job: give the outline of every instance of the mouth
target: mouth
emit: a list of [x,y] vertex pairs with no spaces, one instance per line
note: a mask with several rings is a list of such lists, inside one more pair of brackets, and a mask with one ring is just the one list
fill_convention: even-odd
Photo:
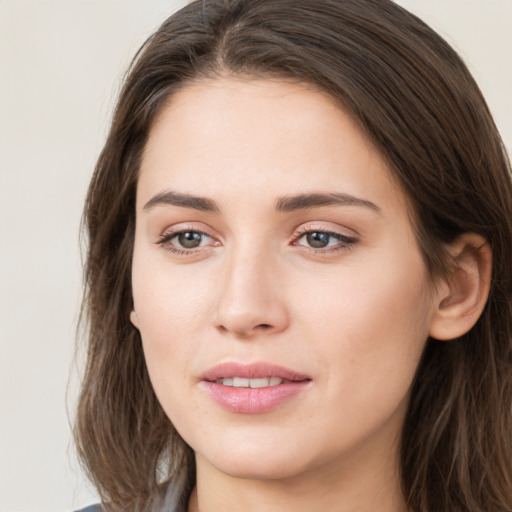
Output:
[[[222,383],[223,385],[239,387],[254,387],[276,386],[284,382],[297,382],[312,379],[308,376],[288,368],[270,363],[263,362],[259,362],[248,364],[244,364],[233,362],[226,362],[214,366],[208,370],[201,376],[201,380],[205,381]],[[256,385],[251,386],[251,382]]]
[[280,377],[258,378],[231,377],[218,379],[214,382],[227,386],[241,388],[256,388],[271,387],[276,386],[281,384],[286,381]]
[[258,414],[270,411],[289,401],[298,394],[307,389],[312,381],[310,377],[287,368],[269,363],[260,362],[247,365],[231,362],[217,365],[208,370],[201,378],[201,384],[211,398],[219,405],[228,411],[243,414]]

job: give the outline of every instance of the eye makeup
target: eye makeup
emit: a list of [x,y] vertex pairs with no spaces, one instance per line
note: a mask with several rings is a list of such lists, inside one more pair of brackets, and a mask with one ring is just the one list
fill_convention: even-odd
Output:
[[325,254],[334,253],[350,250],[358,243],[358,238],[354,237],[321,227],[303,226],[298,228],[294,241],[290,245],[298,246],[309,252]]
[[[321,227],[309,226],[301,226],[296,230],[289,245],[310,253],[326,255],[351,250],[358,242],[358,238]],[[171,254],[178,256],[188,256],[197,255],[222,245],[212,234],[193,226],[178,226],[168,229],[161,235],[156,243]]]

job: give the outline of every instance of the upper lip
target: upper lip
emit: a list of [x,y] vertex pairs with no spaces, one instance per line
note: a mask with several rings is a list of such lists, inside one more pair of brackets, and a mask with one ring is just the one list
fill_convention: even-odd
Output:
[[297,372],[288,368],[274,364],[265,362],[257,362],[249,364],[245,364],[234,362],[225,362],[214,366],[209,369],[201,376],[201,380],[213,382],[225,378],[241,377],[242,378],[263,378],[276,377],[290,381],[297,381],[312,380],[309,376]]

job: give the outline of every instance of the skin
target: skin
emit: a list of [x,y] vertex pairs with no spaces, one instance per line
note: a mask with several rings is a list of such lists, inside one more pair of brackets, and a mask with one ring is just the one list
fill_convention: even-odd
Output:
[[[276,81],[221,78],[191,84],[173,96],[154,124],[143,156],[137,193],[137,217],[133,264],[134,325],[140,330],[149,373],[158,398],[176,429],[197,454],[197,484],[188,510],[305,511],[317,510],[398,512],[406,510],[397,475],[397,448],[413,378],[440,302],[439,293],[427,273],[413,233],[407,202],[386,164],[354,121],[325,95],[300,85]],[[201,375],[212,366],[225,361],[274,363],[310,376],[307,388],[272,411],[261,414],[240,414],[222,409],[201,386]],[[287,211],[276,211],[276,202],[285,196],[336,192],[353,196],[373,204],[333,204]],[[214,200],[217,212],[157,202],[145,207],[156,195],[170,191]],[[200,247],[182,248],[177,232],[199,232]],[[306,232],[329,231],[326,248],[312,247]]]

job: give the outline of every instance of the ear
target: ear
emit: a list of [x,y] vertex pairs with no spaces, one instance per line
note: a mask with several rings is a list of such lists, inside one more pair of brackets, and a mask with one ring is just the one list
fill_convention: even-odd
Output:
[[130,313],[130,320],[133,326],[139,329],[138,318],[137,314],[135,310],[132,310]]
[[485,306],[489,294],[492,266],[492,252],[490,246],[482,236],[472,233],[467,233],[460,236],[449,248],[449,252],[452,258],[451,268],[448,276],[438,288],[438,302],[431,321],[429,334],[433,338],[440,340],[450,340],[461,336],[470,330],[478,320]]

